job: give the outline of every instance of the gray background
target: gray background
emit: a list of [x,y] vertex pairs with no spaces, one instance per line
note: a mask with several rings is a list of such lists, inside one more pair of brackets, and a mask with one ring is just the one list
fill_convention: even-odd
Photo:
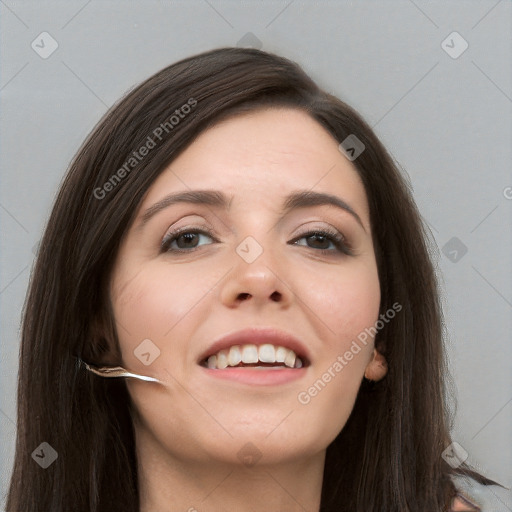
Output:
[[[511,233],[512,185],[511,166],[512,134],[512,5],[510,0],[474,1],[254,1],[25,1],[1,0],[1,186],[0,200],[1,244],[0,297],[1,319],[1,490],[3,503],[14,456],[16,384],[20,314],[38,242],[57,189],[72,156],[103,113],[130,87],[178,59],[219,46],[256,46],[297,60],[321,85],[359,110],[408,174],[418,205],[439,247],[438,263],[448,332],[447,347],[458,398],[453,437],[469,454],[468,462],[508,487],[512,487],[512,424],[511,339],[512,325]],[[44,60],[30,45],[45,30],[59,43],[56,51]],[[455,59],[443,47],[459,53],[462,41],[444,39],[456,30],[470,47]]]

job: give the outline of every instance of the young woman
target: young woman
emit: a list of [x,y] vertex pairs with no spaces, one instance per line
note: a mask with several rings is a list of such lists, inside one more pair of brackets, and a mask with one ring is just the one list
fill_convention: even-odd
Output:
[[225,48],[193,56],[166,68],[137,87],[108,112],[79,151],[61,187],[41,244],[24,311],[18,397],[18,433],[15,464],[7,504],[7,512],[123,511],[130,512],[221,511],[422,511],[479,510],[457,490],[452,477],[465,474],[486,485],[494,483],[462,464],[448,464],[443,456],[451,444],[444,380],[446,371],[442,339],[442,313],[426,234],[410,192],[390,156],[364,120],[345,103],[321,90],[296,64],[272,54],[250,49]]

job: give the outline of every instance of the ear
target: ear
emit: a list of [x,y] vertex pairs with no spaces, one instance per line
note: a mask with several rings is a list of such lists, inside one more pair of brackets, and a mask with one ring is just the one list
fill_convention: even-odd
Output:
[[373,358],[367,366],[364,374],[365,378],[371,381],[379,381],[387,375],[388,367],[387,362],[384,356],[376,349],[374,349],[373,354]]

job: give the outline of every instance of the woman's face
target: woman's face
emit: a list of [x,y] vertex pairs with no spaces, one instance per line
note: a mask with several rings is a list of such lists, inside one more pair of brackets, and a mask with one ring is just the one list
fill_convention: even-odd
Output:
[[[258,111],[229,119],[204,132],[157,178],[144,198],[134,222],[121,244],[111,282],[111,295],[124,366],[134,372],[157,377],[167,385],[129,380],[128,387],[137,413],[136,428],[174,460],[274,463],[319,455],[336,436],[349,418],[365,369],[372,358],[373,338],[361,335],[379,319],[380,290],[365,191],[352,163],[340,152],[337,141],[315,121],[300,110],[284,109]],[[170,201],[170,195],[203,191],[225,197],[227,203]],[[325,194],[352,209],[353,213],[325,199]],[[226,346],[213,343],[231,334]],[[278,338],[279,332],[296,340]],[[238,366],[241,355],[246,362]]]

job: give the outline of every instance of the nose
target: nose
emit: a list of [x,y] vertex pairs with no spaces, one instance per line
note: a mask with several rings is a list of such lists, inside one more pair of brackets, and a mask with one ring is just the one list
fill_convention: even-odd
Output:
[[268,303],[277,303],[281,308],[290,305],[293,295],[292,291],[286,281],[282,267],[279,263],[277,251],[273,253],[270,249],[264,248],[262,252],[254,261],[248,262],[238,252],[234,258],[235,264],[224,281],[220,294],[221,302],[229,308],[238,307],[243,303],[247,303],[248,307],[262,308]]

